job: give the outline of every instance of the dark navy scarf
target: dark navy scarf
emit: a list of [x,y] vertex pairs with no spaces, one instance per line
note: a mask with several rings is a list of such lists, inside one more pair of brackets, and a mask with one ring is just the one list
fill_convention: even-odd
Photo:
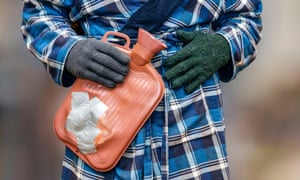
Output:
[[152,33],[158,31],[159,29],[162,25],[168,18],[175,9],[181,4],[182,0],[149,0],[149,1],[133,14],[129,19],[127,23],[120,32],[127,34],[130,38],[136,38],[137,34],[138,28],[142,28]]

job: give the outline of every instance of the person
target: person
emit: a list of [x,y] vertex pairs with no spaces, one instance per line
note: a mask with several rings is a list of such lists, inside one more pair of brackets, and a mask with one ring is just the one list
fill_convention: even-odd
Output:
[[165,88],[164,98],[138,133],[118,163],[112,170],[105,172],[96,171],[75,155],[70,149],[66,148],[61,175],[62,179],[200,179],[204,180],[213,179],[229,179],[229,172],[225,138],[225,125],[224,121],[221,82],[229,82],[235,78],[237,74],[255,60],[257,52],[257,44],[261,41],[262,23],[262,2],[258,0],[169,0],[87,0],[24,0],[21,30],[27,47],[44,65],[47,71],[58,85],[65,87],[71,86],[76,78],[82,78],[91,80],[110,88],[115,88],[118,84],[123,83],[129,71],[128,63],[129,57],[109,44],[98,41],[107,31],[119,31],[127,34],[134,40],[136,36],[136,30],[140,27],[144,28],[156,38],[164,42],[168,48],[156,54],[151,63],[163,77]]

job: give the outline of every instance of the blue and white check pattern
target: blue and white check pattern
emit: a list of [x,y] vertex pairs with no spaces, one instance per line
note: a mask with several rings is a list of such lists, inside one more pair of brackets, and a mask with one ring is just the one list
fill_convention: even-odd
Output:
[[[175,29],[184,29],[188,31],[198,30],[220,34],[226,38],[231,48],[232,61],[199,87],[193,94],[186,95],[183,89],[171,89],[169,83],[165,82],[166,89],[164,98],[134,140],[115,168],[108,172],[98,172],[92,169],[67,148],[63,164],[62,179],[181,179],[200,179],[204,180],[229,179],[227,155],[225,141],[225,131],[220,83],[220,79],[225,82],[234,79],[239,72],[250,64],[256,58],[256,47],[261,38],[262,22],[261,23],[262,2],[258,0],[184,0],[182,4],[164,24],[154,36],[166,43],[168,48],[160,53],[153,59],[152,63],[160,73],[164,74],[165,70],[161,65],[166,58],[180,49],[182,45],[174,35]],[[73,45],[80,40],[90,37],[101,38],[105,32],[110,30],[117,31],[121,29],[132,14],[148,0],[36,0],[24,0],[22,31],[27,48],[45,65],[46,69],[56,83],[63,86],[70,86],[75,78],[63,69],[68,54]],[[86,35],[82,36],[77,35],[69,26],[70,21],[80,21]]]

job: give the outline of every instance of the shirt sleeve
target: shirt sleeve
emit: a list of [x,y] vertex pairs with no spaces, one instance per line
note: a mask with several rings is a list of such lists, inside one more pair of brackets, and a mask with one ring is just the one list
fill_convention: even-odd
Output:
[[74,0],[54,0],[50,1],[40,0],[25,0],[23,3],[22,22],[21,29],[26,46],[33,55],[44,64],[47,71],[56,83],[63,86],[68,87],[74,82],[75,78],[68,72],[64,68],[67,56],[74,44],[80,40],[84,39],[84,37],[77,35],[70,25],[69,10],[72,5]]
[[224,7],[224,12],[213,24],[213,28],[217,34],[219,34],[226,38],[230,46],[231,50],[231,61],[219,70],[220,79],[224,82],[227,82],[235,78],[238,73],[239,72],[246,67],[255,60],[257,51],[257,45],[261,39],[262,23],[261,17],[262,11],[262,2],[259,0],[226,0]]

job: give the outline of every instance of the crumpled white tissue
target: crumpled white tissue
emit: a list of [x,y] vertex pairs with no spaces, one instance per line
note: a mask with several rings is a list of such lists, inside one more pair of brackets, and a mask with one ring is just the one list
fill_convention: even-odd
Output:
[[101,131],[97,126],[98,121],[100,116],[106,111],[108,107],[101,101],[97,97],[93,97],[90,101],[88,93],[84,92],[72,92],[72,99],[71,106],[72,108],[67,118],[66,125],[66,129],[72,133],[76,136],[77,140],[78,149],[84,154],[96,152],[96,148],[94,142],[94,140]]

